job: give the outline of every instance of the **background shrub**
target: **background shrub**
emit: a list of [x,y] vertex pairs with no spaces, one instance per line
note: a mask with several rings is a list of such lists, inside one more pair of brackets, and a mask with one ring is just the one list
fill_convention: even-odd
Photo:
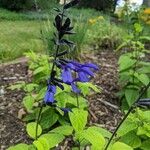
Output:
[[51,8],[55,6],[55,4],[59,1],[55,0],[0,0],[0,7],[11,10],[16,11],[24,10],[28,10],[35,9],[37,7],[39,8],[37,9],[42,9],[42,10]]
[[0,7],[5,8],[11,10],[19,11],[20,10],[28,8],[29,9],[30,8],[31,10],[31,6],[32,7],[34,3],[33,4],[33,0],[0,0]]
[[96,8],[94,9],[104,11],[109,10],[114,11],[116,5],[118,0],[83,0],[80,2],[80,6],[92,8]]

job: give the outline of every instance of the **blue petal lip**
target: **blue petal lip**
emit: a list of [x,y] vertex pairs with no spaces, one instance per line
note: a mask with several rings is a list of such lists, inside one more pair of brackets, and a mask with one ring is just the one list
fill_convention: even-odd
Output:
[[44,98],[44,102],[47,104],[48,103],[55,103],[54,94],[55,96],[56,90],[56,86],[52,85],[48,85],[48,87]]
[[89,82],[90,79],[85,72],[78,72],[78,75],[80,82]]
[[91,76],[94,76],[94,73],[87,67],[82,67],[80,70]]
[[44,102],[47,103],[54,103],[55,102],[54,97],[54,93],[47,91],[45,95]]
[[73,63],[70,63],[66,64],[66,67],[71,68],[69,69],[75,70],[76,69],[75,65],[71,64]]
[[54,93],[56,93],[56,86],[52,85],[48,85],[48,91]]
[[99,67],[97,65],[90,63],[86,63],[88,64],[83,64],[83,66],[91,68],[95,70],[99,70]]
[[71,83],[73,81],[72,74],[70,69],[65,69],[67,68],[63,69],[62,74],[61,76],[64,83]]

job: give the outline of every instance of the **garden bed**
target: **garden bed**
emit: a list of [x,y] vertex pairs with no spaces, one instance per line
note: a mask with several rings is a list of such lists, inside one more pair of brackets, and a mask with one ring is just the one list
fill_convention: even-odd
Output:
[[[30,72],[28,68],[26,59],[22,59],[15,63],[5,64],[0,66],[0,93],[1,91],[0,98],[0,146],[1,144],[0,150],[4,150],[8,147],[17,143],[25,142],[26,143],[30,143],[30,139],[27,136],[25,132],[25,124],[21,119],[24,115],[26,113],[22,106],[21,102],[23,97],[25,93],[21,91],[12,91],[7,88],[17,81],[28,81],[31,79]],[[89,101],[89,125],[95,124],[113,131],[117,125],[118,122],[121,118],[121,113],[119,109],[119,101],[115,94],[119,89],[117,82],[118,82],[117,60],[117,56],[113,52],[109,51],[104,51],[99,53],[94,54],[85,54],[83,58],[84,60],[88,61],[90,60],[96,63],[100,66],[100,69],[93,81],[94,83],[102,88],[102,93],[90,95],[88,99]],[[66,147],[68,142],[65,142],[65,147]],[[63,147],[62,149],[67,149]]]

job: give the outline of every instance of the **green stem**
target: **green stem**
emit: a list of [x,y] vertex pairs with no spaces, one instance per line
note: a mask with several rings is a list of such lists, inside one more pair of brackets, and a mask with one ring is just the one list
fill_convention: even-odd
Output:
[[114,132],[113,133],[106,146],[104,150],[107,150],[113,139],[120,127],[124,122],[127,118],[134,108],[135,104],[141,99],[150,86],[150,82],[142,91],[140,95],[137,99],[132,105],[129,109],[127,113],[122,120],[118,125]]
[[78,109],[80,106],[79,105],[79,101],[78,94],[76,94],[77,104]]
[[40,108],[37,120],[36,127],[36,131],[35,138],[37,141],[38,135],[38,124],[40,123],[40,119],[43,108],[43,103],[40,107]]

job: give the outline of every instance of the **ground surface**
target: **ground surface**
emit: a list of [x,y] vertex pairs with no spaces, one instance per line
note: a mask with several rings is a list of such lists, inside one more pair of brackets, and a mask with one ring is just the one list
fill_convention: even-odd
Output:
[[[22,59],[21,62],[22,63],[8,64],[0,67],[0,92],[1,90],[0,99],[0,150],[4,150],[11,145],[22,142],[26,142],[26,143],[30,142],[29,138],[26,135],[24,128],[24,123],[19,118],[23,113],[21,102],[25,92],[19,91],[20,92],[15,91],[11,91],[7,89],[8,86],[16,82],[16,81],[27,80],[29,79],[28,73],[28,69],[27,65],[26,60]],[[100,52],[95,54],[88,54],[84,55],[83,59],[93,61],[100,66],[100,70],[97,74],[95,79],[92,81],[103,89],[101,94],[95,94],[89,97],[89,107],[90,105],[89,113],[90,117],[89,124],[96,124],[102,127],[108,128],[112,132],[120,119],[121,114],[118,107],[119,102],[115,94],[118,90],[117,79],[117,58],[114,53],[109,51],[104,52]]]

